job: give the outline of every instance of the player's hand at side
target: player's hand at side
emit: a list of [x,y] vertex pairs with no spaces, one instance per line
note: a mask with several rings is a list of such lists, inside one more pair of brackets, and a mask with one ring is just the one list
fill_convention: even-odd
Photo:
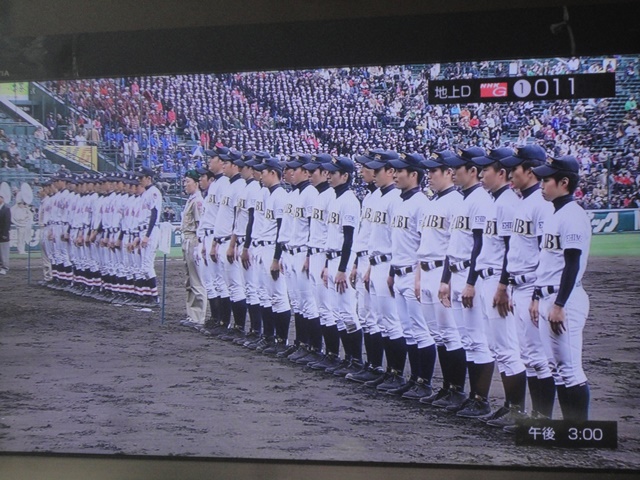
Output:
[[272,262],[270,269],[270,272],[273,279],[276,280],[279,278],[280,272],[280,263],[278,260],[274,259]]
[[121,249],[122,243],[122,242],[119,238],[115,243],[114,247],[117,249]]
[[493,307],[497,309],[500,316],[504,318],[507,316],[509,312],[513,312],[509,297],[507,290],[507,286],[502,284],[498,284],[498,287],[493,299]]
[[308,279],[309,275],[309,256],[305,257],[305,260],[302,267],[302,273],[304,273],[307,277]]
[[565,320],[565,313],[564,308],[554,304],[551,308],[548,317],[551,329],[556,335],[560,335],[566,331]]
[[210,257],[214,263],[217,263],[218,261],[218,245],[215,241],[214,243],[213,241],[210,254]]
[[537,300],[532,300],[529,307],[529,312],[531,320],[535,327],[538,328],[539,322],[539,300],[535,299]]
[[371,268],[369,267],[366,272],[363,278],[363,282],[366,290],[368,293],[370,290],[370,280]]
[[464,288],[461,295],[462,299],[462,304],[464,308],[473,308],[473,300],[475,296],[475,286],[467,284]]
[[141,243],[141,247],[143,248],[147,248],[149,241],[149,237],[148,237],[145,235],[142,239]]
[[441,283],[438,292],[438,298],[444,307],[449,308],[451,307],[451,300],[450,295],[451,295],[450,291],[451,291],[449,283]]
[[345,272],[338,271],[335,277],[335,281],[336,287],[337,292],[341,294],[345,292],[346,291],[348,287],[347,282],[347,277]]
[[394,276],[389,275],[387,279],[387,283],[390,293],[392,297],[395,297],[394,284]]
[[321,273],[321,277],[325,287],[326,289],[328,286],[328,271],[326,267],[324,267]]
[[234,261],[236,257],[236,253],[235,246],[231,243],[226,253],[226,258],[231,265]]
[[357,272],[357,267],[354,265],[350,273],[349,277],[349,281],[353,289],[354,287],[354,290],[356,286]]
[[249,252],[247,248],[243,248],[240,258],[244,269],[246,270],[250,267],[251,263]]

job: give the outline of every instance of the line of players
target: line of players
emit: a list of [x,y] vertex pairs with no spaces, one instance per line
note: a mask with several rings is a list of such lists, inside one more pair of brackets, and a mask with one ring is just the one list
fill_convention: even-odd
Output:
[[[386,393],[437,407],[514,432],[517,419],[525,418],[525,397],[528,384],[533,417],[551,417],[557,391],[564,419],[587,420],[590,389],[581,366],[582,332],[589,302],[581,286],[591,233],[587,217],[570,196],[577,182],[578,164],[572,156],[546,162],[546,152],[536,144],[518,149],[498,148],[487,153],[479,148],[434,153],[431,158],[376,149],[356,159],[369,190],[361,205],[350,188],[356,171],[354,161],[342,156],[294,154],[284,163],[265,153],[239,152],[222,147],[209,152],[209,168],[186,173],[185,188],[190,196],[183,217],[183,245],[189,278],[187,285],[187,319],[180,324],[255,350],[354,381]],[[505,396],[504,405],[492,413],[488,395],[496,364],[501,377]],[[442,370],[443,384],[437,391],[431,384],[436,358]],[[420,190],[425,174],[435,195],[429,200]],[[288,344],[289,324],[293,312],[296,339]],[[205,321],[207,298],[213,317]],[[283,188],[282,179],[293,187],[289,193]],[[404,378],[407,358],[411,377]],[[470,391],[464,393],[467,375]],[[247,310],[251,326],[245,327]],[[543,230],[548,222],[555,230]]]
[[158,306],[158,294],[154,262],[160,234],[158,221],[162,205],[162,195],[153,182],[153,172],[143,168],[136,172],[101,175],[61,175],[54,177],[42,185],[39,219],[42,230],[41,238],[45,284],[50,288],[64,291],[109,302],[148,307]]

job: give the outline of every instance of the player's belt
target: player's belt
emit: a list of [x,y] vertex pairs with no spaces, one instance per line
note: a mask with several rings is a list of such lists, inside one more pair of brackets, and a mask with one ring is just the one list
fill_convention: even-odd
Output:
[[214,232],[214,230],[212,229],[204,229],[204,235],[207,236],[212,235]]
[[147,224],[143,225],[139,227],[138,226],[138,230],[142,232],[142,231],[146,231],[147,230],[149,225]]
[[244,236],[240,237],[236,237],[237,239],[237,245],[241,245],[244,244],[245,238]]
[[223,237],[214,237],[214,241],[219,244],[221,244],[230,240],[231,238],[231,236],[227,236]]
[[116,233],[120,231],[120,228],[116,227],[111,227],[113,228],[108,228],[106,229],[107,233]]
[[525,274],[521,275],[514,275],[509,277],[508,282],[511,285],[521,285],[535,281],[537,277],[536,276],[535,274]]
[[254,247],[259,246],[266,246],[275,244],[275,241],[253,241],[252,244]]
[[360,257],[368,256],[369,254],[368,250],[364,250],[356,253],[357,258],[362,258]]
[[477,271],[478,275],[482,278],[485,279],[499,274],[501,271],[491,267],[489,268]]
[[398,267],[393,267],[392,265],[391,270],[391,274],[394,276],[403,276],[414,271],[414,267],[412,266]]
[[286,246],[286,251],[291,254],[294,255],[304,251],[308,247],[303,246],[293,247]]
[[326,256],[327,260],[332,260],[341,256],[342,252],[340,251],[328,251],[327,253],[326,251]]
[[462,271],[466,269],[471,265],[471,261],[469,260],[465,260],[463,261],[450,264],[450,271],[454,273],[457,273]]
[[441,260],[437,260],[435,261],[431,261],[427,262],[421,261],[420,264],[421,269],[426,272],[430,271],[443,266],[445,261]]
[[[560,286],[542,286],[540,287],[534,287],[534,297],[539,298],[544,298],[559,292]],[[581,282],[576,282],[574,287],[582,287]]]
[[324,252],[325,250],[321,248],[317,247],[309,247],[308,249],[308,253],[309,255],[313,255],[319,253]]
[[373,266],[375,266],[382,263],[390,261],[392,259],[392,255],[390,254],[383,254],[381,255],[377,255],[369,257],[370,263]]

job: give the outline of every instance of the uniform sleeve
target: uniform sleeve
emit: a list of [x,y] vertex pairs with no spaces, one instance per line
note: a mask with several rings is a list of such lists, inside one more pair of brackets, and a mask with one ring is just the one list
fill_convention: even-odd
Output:
[[469,214],[470,230],[478,230],[484,231],[486,224],[486,216],[487,206],[485,202],[473,202],[470,207]]
[[563,250],[573,249],[582,251],[580,252],[588,251],[591,238],[591,231],[590,226],[587,221],[580,221],[580,218],[576,218],[574,222],[563,222],[560,226],[561,245]]
[[497,222],[497,232],[498,236],[503,237],[510,237],[512,232],[515,214],[515,209],[513,204],[502,204],[497,206],[496,218]]
[[274,219],[282,219],[284,215],[285,208],[287,203],[287,195],[283,189],[278,189],[283,191],[278,193],[274,199],[273,207]]
[[360,204],[354,196],[354,201],[344,202],[342,203],[340,212],[341,226],[347,226],[357,228],[359,222],[360,214]]
[[313,211],[313,206],[316,201],[318,194],[315,189],[311,190],[309,187],[304,191],[308,191],[312,192],[305,196],[305,200],[303,206],[302,204],[303,210],[303,214],[305,218],[311,218]]

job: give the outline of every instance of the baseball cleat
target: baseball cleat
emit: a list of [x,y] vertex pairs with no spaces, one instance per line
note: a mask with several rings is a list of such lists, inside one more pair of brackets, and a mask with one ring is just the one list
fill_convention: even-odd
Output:
[[425,382],[423,378],[418,378],[413,385],[409,390],[402,394],[402,399],[414,400],[418,401],[422,399],[432,395],[433,391],[431,385]]
[[488,415],[483,417],[479,417],[478,419],[483,422],[487,423],[488,422],[499,418],[509,413],[509,407],[503,405],[499,408]]
[[327,353],[323,358],[323,359],[318,362],[309,364],[309,366],[312,370],[323,371],[331,367],[339,365],[341,360],[336,353]]
[[491,408],[489,402],[476,397],[466,404],[467,405],[456,412],[456,416],[464,418],[476,418],[484,416],[491,413]]
[[405,385],[406,381],[405,379],[399,371],[391,369],[387,378],[381,383],[376,386],[377,391],[385,392],[391,390],[399,388]]
[[506,414],[494,419],[486,421],[487,425],[494,427],[503,428],[503,429],[508,426],[515,426],[518,420],[523,420],[528,418],[527,415],[519,410],[520,407],[515,406],[511,406]]
[[390,389],[386,390],[386,392],[385,393],[389,395],[400,396],[404,395],[407,392],[415,385],[415,381],[410,379],[409,381],[397,388]]
[[364,382],[364,385],[371,388],[375,388],[379,385],[386,381],[391,375],[391,373],[383,370],[382,367],[378,367],[372,372],[377,373],[377,377],[370,380]]

